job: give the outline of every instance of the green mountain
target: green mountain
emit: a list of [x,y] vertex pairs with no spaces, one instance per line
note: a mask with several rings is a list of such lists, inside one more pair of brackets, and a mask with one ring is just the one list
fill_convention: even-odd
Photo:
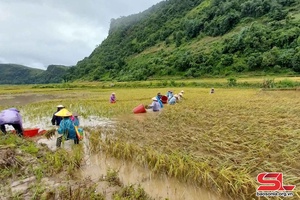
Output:
[[140,13],[111,20],[109,35],[89,56],[78,62],[76,66],[69,69],[66,77],[70,80],[117,80],[121,81],[140,80],[170,76],[190,77],[213,76],[223,76],[241,73],[257,74],[262,72],[271,73],[287,73],[292,74],[300,72],[300,0],[171,0],[163,1]]
[[52,83],[59,83],[63,81],[65,77],[67,71],[69,67],[64,66],[60,65],[49,65],[47,69],[48,70],[44,70],[32,68],[26,66],[14,64],[0,64],[0,84],[31,84]]
[[64,81],[66,81],[65,76],[67,72],[67,71],[70,67],[62,65],[49,65],[47,68],[47,70],[43,72],[40,76],[38,76],[39,83],[60,83]]

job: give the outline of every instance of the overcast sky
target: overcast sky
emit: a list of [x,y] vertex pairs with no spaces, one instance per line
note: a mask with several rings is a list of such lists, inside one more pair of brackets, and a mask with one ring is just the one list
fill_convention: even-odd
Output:
[[97,45],[101,43],[107,36],[110,22],[111,19],[138,13],[143,11],[163,0],[67,0],[0,0],[0,63],[15,63],[37,68],[46,69],[48,65],[52,64],[73,65],[85,57],[90,55]]

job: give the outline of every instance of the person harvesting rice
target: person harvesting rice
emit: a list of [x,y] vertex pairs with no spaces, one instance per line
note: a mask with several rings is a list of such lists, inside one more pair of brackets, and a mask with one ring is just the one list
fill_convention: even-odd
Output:
[[58,134],[60,135],[62,135],[57,138],[56,145],[58,147],[60,147],[63,139],[68,140],[74,140],[74,144],[79,144],[79,139],[76,133],[76,130],[73,122],[70,117],[72,116],[72,113],[67,110],[68,109],[63,108],[58,112],[54,115],[57,116],[62,117],[62,119],[57,130]]

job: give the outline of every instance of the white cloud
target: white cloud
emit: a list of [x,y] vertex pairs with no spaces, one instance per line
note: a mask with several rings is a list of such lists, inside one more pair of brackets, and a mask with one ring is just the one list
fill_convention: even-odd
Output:
[[45,69],[48,65],[53,64],[74,65],[80,60],[89,55],[94,49],[99,44],[107,37],[109,25],[111,19],[141,12],[162,0],[142,0],[138,1],[134,0],[125,1],[117,0],[89,0],[85,1],[79,0],[66,0],[62,1],[52,0],[1,0],[0,5],[0,62],[22,64],[27,66]]

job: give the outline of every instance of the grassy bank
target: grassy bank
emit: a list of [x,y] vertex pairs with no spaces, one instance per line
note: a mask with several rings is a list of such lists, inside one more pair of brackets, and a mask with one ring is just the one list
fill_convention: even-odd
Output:
[[231,87],[240,88],[284,88],[288,89],[300,87],[300,77],[287,77],[269,76],[247,77],[243,77],[231,76],[233,77],[217,78],[186,79],[178,79],[175,77],[167,77],[157,80],[143,81],[121,82],[112,81],[102,82],[70,82],[58,84],[49,84],[27,85],[0,85],[0,91],[2,94],[23,93],[27,90],[27,92],[32,92],[43,93],[47,89],[48,91],[71,90],[94,89],[111,89],[118,88],[116,89],[125,88],[152,88],[185,87],[191,87],[208,88],[212,87],[223,88],[233,88]]

